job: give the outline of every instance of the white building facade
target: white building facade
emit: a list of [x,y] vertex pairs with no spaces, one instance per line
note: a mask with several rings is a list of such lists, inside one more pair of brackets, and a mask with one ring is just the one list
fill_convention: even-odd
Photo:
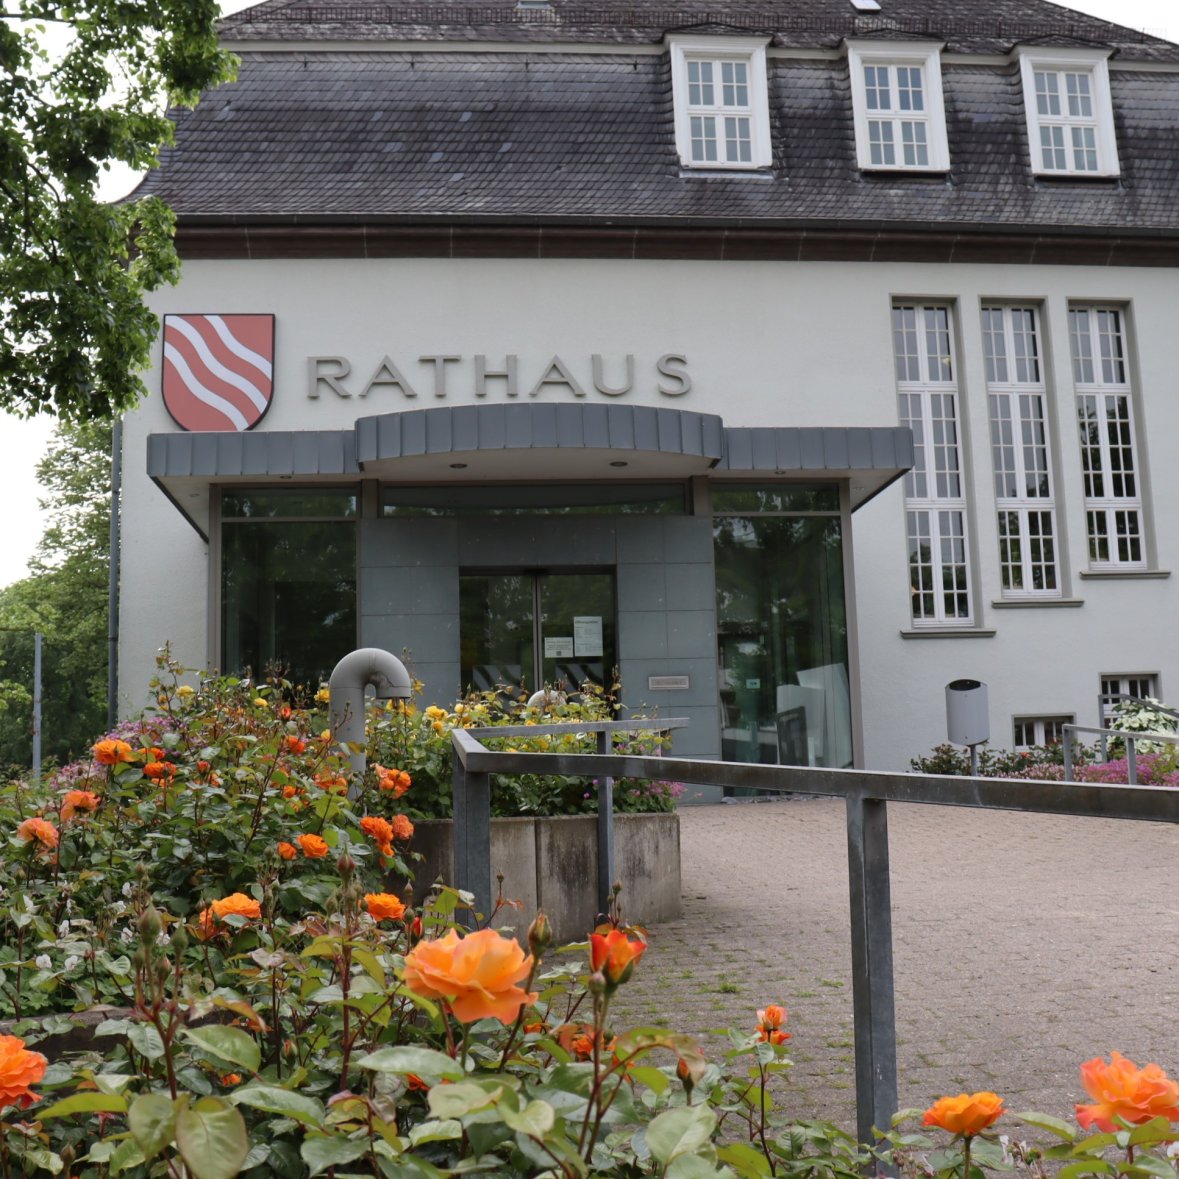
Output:
[[869,15],[837,1],[727,6],[724,26],[709,14],[507,7],[326,9],[271,1],[226,22],[226,39],[243,57],[241,78],[178,119],[178,141],[147,185],[177,208],[184,277],[155,301],[164,323],[149,399],[125,421],[120,673],[125,707],[134,708],[163,642],[186,664],[236,670],[275,663],[312,685],[352,646],[381,646],[408,657],[431,700],[448,703],[464,689],[620,680],[626,707],[691,718],[677,752],[738,760],[898,769],[945,738],[944,685],[963,676],[988,683],[992,743],[1008,747],[1053,738],[1064,719],[1096,724],[1101,691],[1172,692],[1179,644],[1167,622],[1179,536],[1171,440],[1179,438],[1173,345],[1179,204],[1172,145],[1179,122],[1179,48],[1034,1],[980,22],[945,5],[898,0]]

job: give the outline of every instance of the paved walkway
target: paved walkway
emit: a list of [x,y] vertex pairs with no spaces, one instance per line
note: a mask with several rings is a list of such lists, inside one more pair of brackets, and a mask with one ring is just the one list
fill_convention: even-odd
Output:
[[[939,1095],[988,1088],[1004,1095],[1011,1110],[1033,1109],[1068,1117],[1079,1098],[1078,1063],[1114,1048],[1141,1064],[1154,1060],[1179,1077],[1179,826],[893,804],[889,807],[900,1105],[924,1107]],[[756,1009],[774,1001],[788,1007],[794,1068],[783,1103],[792,1116],[823,1116],[855,1127],[845,808],[841,800],[789,799],[681,810],[683,918],[652,930],[650,950],[616,1002],[618,1024],[660,1022],[700,1035],[711,1051],[722,1046],[707,1030],[730,1026],[753,1029]]]

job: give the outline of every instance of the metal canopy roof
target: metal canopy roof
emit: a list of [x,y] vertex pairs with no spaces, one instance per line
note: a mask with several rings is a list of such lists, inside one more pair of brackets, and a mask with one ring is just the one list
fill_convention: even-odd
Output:
[[910,469],[914,461],[911,431],[903,427],[725,427],[720,416],[670,408],[621,405],[522,403],[428,408],[359,418],[352,429],[324,431],[188,432],[153,434],[148,438],[147,473],[202,535],[207,536],[211,487],[218,485],[354,482],[363,478],[402,482],[483,483],[513,481],[679,479],[706,474],[717,480],[776,476],[849,481],[853,510]]

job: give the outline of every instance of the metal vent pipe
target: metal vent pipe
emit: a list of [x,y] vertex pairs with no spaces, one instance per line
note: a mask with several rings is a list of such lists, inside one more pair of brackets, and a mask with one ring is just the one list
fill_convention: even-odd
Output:
[[331,727],[337,743],[348,756],[354,781],[366,770],[366,739],[364,701],[365,688],[372,685],[377,699],[409,699],[412,695],[412,680],[403,662],[387,651],[377,648],[361,648],[339,659],[329,678]]

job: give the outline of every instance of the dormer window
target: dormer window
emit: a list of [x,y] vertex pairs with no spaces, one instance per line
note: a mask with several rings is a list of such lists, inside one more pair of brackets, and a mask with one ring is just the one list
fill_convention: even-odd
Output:
[[858,165],[863,170],[942,172],[949,170],[939,47],[929,43],[848,41],[847,47],[854,113]]
[[1107,59],[1108,51],[1020,46],[1016,51],[1020,61],[1024,100],[1033,172],[1043,175],[1083,177],[1117,176],[1120,172],[1113,123]]
[[674,37],[667,39],[671,54],[677,152],[682,165],[688,168],[742,170],[768,167],[772,159],[769,125],[765,43],[763,39]]

